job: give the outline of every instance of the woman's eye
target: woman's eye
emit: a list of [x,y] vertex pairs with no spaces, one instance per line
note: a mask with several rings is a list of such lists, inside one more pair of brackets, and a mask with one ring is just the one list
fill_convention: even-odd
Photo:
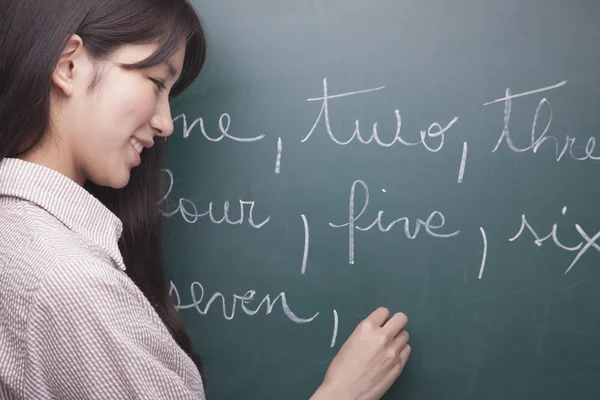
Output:
[[156,79],[150,78],[149,79],[158,87],[159,91],[163,91],[165,88],[165,84],[161,81]]

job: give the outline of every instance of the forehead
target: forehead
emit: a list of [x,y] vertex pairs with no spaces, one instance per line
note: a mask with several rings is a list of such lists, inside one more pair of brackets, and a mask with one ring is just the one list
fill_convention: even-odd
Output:
[[[116,52],[112,58],[113,61],[126,64],[132,64],[142,61],[152,55],[159,45],[154,44],[126,44]],[[177,51],[164,63],[158,65],[166,65],[168,69],[168,73],[170,77],[174,77],[178,75],[182,69],[185,55],[185,43],[182,43]]]

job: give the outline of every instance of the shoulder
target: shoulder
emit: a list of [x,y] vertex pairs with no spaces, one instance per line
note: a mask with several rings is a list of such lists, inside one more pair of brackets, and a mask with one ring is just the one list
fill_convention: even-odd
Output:
[[39,206],[27,201],[21,200],[5,202],[0,203],[0,231],[3,235],[1,236],[11,239],[16,243],[18,239],[31,238],[39,232],[44,232],[47,230],[55,231],[60,228],[60,222],[44,209]]
[[[103,324],[107,327],[113,326],[117,321],[124,324],[153,325],[155,329],[166,329],[149,301],[127,274],[115,267],[111,260],[41,207],[26,201],[0,203],[0,237],[8,239],[0,241],[0,276],[8,279],[0,279],[0,290],[7,296],[0,296],[0,303],[11,302],[12,315],[20,315],[28,321],[51,321],[43,316],[53,316],[53,321],[67,321],[72,324]],[[94,317],[96,322],[88,319]]]
[[0,288],[13,287],[14,291],[31,293],[50,271],[81,263],[90,265],[90,260],[101,261],[102,265],[112,267],[111,260],[95,249],[83,238],[71,230],[55,217],[43,208],[28,201],[0,202],[0,238],[0,265],[3,271],[9,278],[0,284]]
[[14,263],[33,262],[45,264],[51,264],[55,261],[61,262],[65,260],[85,257],[87,252],[84,244],[78,236],[51,214],[41,207],[30,202],[21,200],[9,203],[0,204],[0,237],[7,239],[0,241],[0,255]]

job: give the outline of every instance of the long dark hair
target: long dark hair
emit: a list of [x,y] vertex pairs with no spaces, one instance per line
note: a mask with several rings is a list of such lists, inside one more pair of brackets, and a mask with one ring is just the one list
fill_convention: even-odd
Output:
[[[192,6],[184,0],[1,0],[0,37],[0,161],[6,157],[15,157],[33,148],[49,128],[51,76],[67,41],[74,34],[79,35],[90,54],[99,61],[108,56],[125,44],[158,43],[156,52],[147,59],[135,64],[123,65],[128,68],[144,68],[164,62],[174,54],[183,40],[187,43],[183,68],[180,78],[171,90],[170,98],[177,96],[198,76],[206,58],[206,45],[199,17]],[[125,188],[116,190],[86,182],[85,187],[123,221],[123,232],[119,245],[126,267],[126,272],[146,296],[178,344],[194,361],[204,380],[201,359],[193,351],[191,341],[172,302],[162,265],[161,217],[158,208],[164,189],[161,169],[166,167],[166,141],[157,140],[155,146],[143,152],[141,165],[131,171],[130,181]]]

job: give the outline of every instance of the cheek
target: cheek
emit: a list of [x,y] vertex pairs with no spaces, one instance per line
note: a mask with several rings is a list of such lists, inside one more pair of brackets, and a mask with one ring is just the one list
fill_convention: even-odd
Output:
[[156,96],[151,82],[135,74],[121,73],[113,69],[104,82],[104,86],[95,101],[97,106],[95,109],[96,117],[100,125],[111,131],[125,132],[129,137],[150,121],[156,111]]
[[111,118],[116,125],[127,130],[136,130],[148,123],[153,116],[156,108],[155,96],[149,90],[137,91],[138,92],[131,91],[123,94],[112,102],[113,106],[113,116],[116,118]]

